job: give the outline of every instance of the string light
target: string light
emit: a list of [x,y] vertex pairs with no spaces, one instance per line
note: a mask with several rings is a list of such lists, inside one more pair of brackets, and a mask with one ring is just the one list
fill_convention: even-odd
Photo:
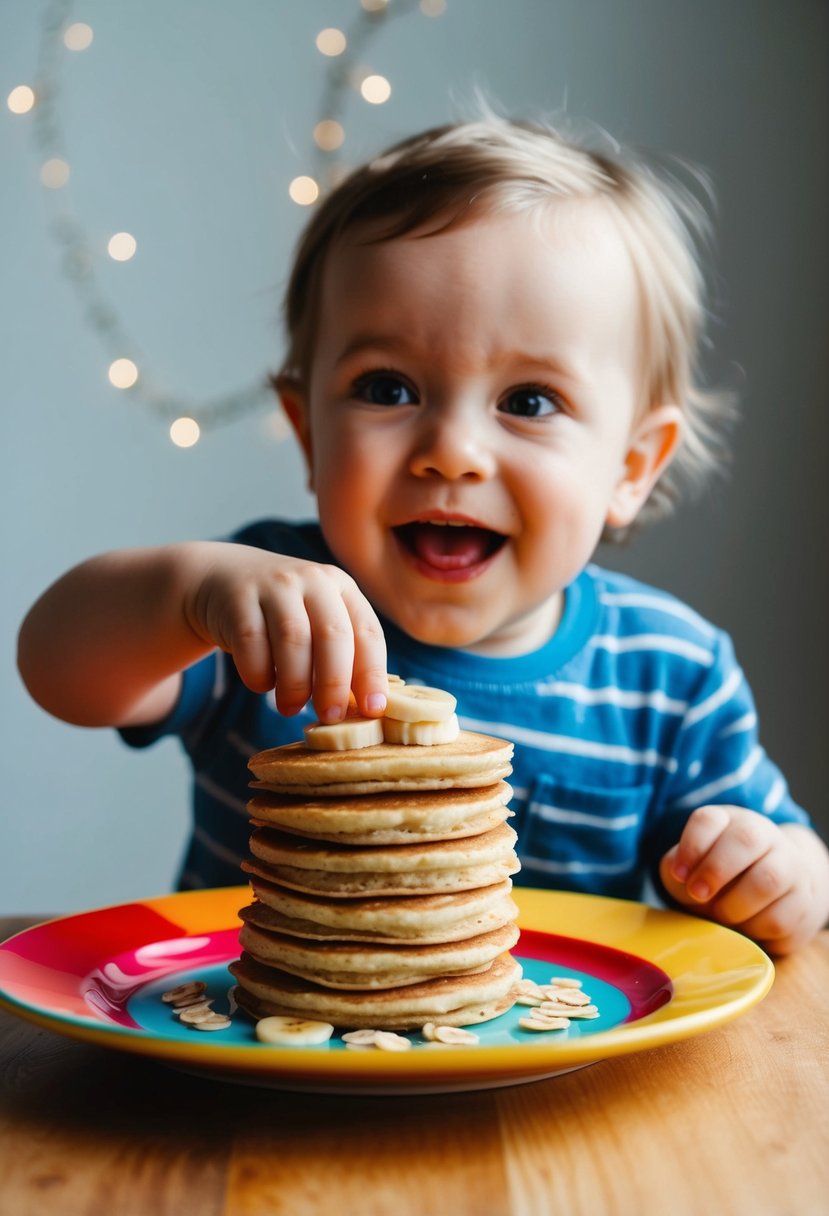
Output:
[[314,141],[320,149],[327,152],[334,151],[344,143],[345,133],[341,124],[335,120],[326,119],[319,122],[315,127],[313,133]]
[[383,75],[371,74],[364,78],[360,87],[360,92],[364,100],[372,104],[383,104],[388,100],[391,94],[391,84]]
[[70,25],[64,32],[63,39],[65,46],[70,50],[78,52],[87,49],[91,44],[94,37],[94,33],[91,27],[85,23],[80,22]]
[[22,115],[28,113],[33,107],[36,100],[36,96],[32,88],[27,85],[20,85],[12,89],[7,98],[7,105],[10,111],[15,114]]
[[137,241],[132,234],[125,232],[118,232],[111,237],[107,245],[107,252],[112,259],[119,262],[130,261],[135,254],[137,247]]
[[347,41],[345,34],[337,28],[325,28],[318,33],[316,40],[316,46],[320,53],[329,57],[337,57],[346,51]]
[[127,389],[136,384],[139,375],[137,366],[133,361],[127,358],[118,358],[111,363],[108,372],[108,378],[113,386],[120,389]]
[[300,205],[310,205],[317,201],[320,193],[318,184],[314,178],[306,175],[302,175],[293,179],[289,186],[289,196],[296,203]]
[[170,438],[175,445],[182,448],[187,448],[196,444],[200,436],[200,428],[196,420],[190,417],[180,417],[173,421],[169,429]]
[[[273,406],[273,395],[265,376],[248,386],[196,405],[179,401],[172,394],[155,385],[143,365],[140,376],[137,364],[120,352],[139,349],[125,329],[117,310],[100,287],[95,272],[103,247],[99,240],[90,241],[69,208],[70,192],[62,189],[70,180],[70,165],[65,152],[59,115],[60,73],[66,51],[80,52],[93,45],[94,31],[87,23],[70,21],[74,0],[45,0],[38,68],[33,86],[17,85],[7,96],[7,108],[15,115],[33,112],[32,137],[42,157],[40,179],[56,209],[49,229],[62,251],[61,270],[74,288],[83,308],[84,319],[97,333],[109,359],[108,382],[167,421],[170,440],[180,448],[194,445],[207,426],[221,425],[268,406],[269,434],[282,440],[290,430]],[[337,157],[347,137],[340,118],[349,93],[356,92],[372,105],[384,104],[392,94],[391,81],[360,61],[374,33],[392,19],[419,9],[424,16],[439,16],[446,10],[445,0],[360,0],[358,12],[346,31],[330,27],[320,31],[315,39],[318,52],[332,61],[325,71],[317,121],[313,129],[306,170],[289,182],[288,195],[299,207],[313,206],[324,190],[337,186],[349,170]],[[106,242],[106,253],[113,261],[128,262],[134,257],[138,243],[131,233],[117,231]]]
[[68,182],[70,177],[70,168],[66,161],[60,158],[51,158],[41,165],[40,174],[41,183],[46,187],[52,190],[62,189]]

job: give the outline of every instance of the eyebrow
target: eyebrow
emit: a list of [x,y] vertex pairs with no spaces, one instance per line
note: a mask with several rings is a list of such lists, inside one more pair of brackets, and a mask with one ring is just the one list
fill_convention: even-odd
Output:
[[[336,359],[335,367],[339,367],[353,357],[366,350],[383,351],[393,355],[401,352],[407,355],[434,360],[434,352],[423,348],[406,336],[365,333],[357,335],[349,341]],[[555,374],[575,383],[580,383],[583,379],[572,366],[552,355],[541,355],[531,352],[506,350],[498,353],[488,362],[488,368],[495,369],[506,364],[516,364],[548,374]]]
[[384,350],[395,353],[402,349],[407,353],[416,354],[420,353],[416,345],[407,339],[398,337],[367,333],[368,334],[359,334],[349,341],[337,358],[334,366],[338,367],[349,359],[367,349],[376,350]]

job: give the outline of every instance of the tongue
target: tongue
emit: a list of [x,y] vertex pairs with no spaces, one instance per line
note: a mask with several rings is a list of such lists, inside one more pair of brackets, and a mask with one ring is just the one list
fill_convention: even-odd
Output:
[[428,564],[441,569],[459,569],[473,566],[489,556],[493,548],[494,534],[483,528],[442,526],[425,523],[409,525],[406,531],[407,539],[417,557]]

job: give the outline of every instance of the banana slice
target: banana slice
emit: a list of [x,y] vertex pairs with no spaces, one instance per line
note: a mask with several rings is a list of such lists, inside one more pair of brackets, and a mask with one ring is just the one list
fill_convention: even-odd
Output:
[[406,1051],[412,1048],[412,1042],[407,1038],[394,1032],[386,1031],[377,1031],[375,1035],[374,1046],[381,1050],[390,1051]]
[[415,745],[424,745],[428,746],[452,742],[458,737],[460,730],[457,716],[453,714],[447,720],[438,722],[426,721],[400,721],[390,718],[383,718],[383,730],[385,742],[392,744]]
[[258,1040],[269,1045],[284,1046],[304,1046],[317,1045],[327,1042],[333,1034],[334,1028],[330,1023],[284,1016],[268,1016],[256,1022],[255,1032]]
[[342,1038],[345,1043],[360,1046],[373,1046],[378,1032],[374,1029],[365,1028],[347,1032],[342,1035]]
[[433,1040],[442,1043],[452,1045],[474,1045],[480,1042],[479,1035],[464,1028],[451,1026],[440,1026],[433,1027]]
[[412,722],[439,722],[447,720],[453,715],[456,708],[456,698],[444,690],[418,685],[390,684],[385,716],[397,721]]
[[315,723],[304,727],[305,743],[309,749],[328,751],[341,751],[369,747],[384,742],[383,722],[379,719],[367,719],[355,717],[348,717],[341,722],[329,724]]

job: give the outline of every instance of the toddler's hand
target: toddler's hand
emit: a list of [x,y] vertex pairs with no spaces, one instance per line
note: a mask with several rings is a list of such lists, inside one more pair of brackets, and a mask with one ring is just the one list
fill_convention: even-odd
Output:
[[265,692],[275,687],[277,709],[288,716],[299,711],[311,697],[319,719],[329,722],[341,720],[346,713],[352,688],[360,711],[368,716],[379,716],[385,708],[387,690],[385,638],[373,609],[350,576],[339,568],[274,554],[246,546],[217,543],[198,547],[197,574],[184,606],[189,625],[201,638],[230,653],[245,684],[255,692]]
[[729,805],[708,805],[692,813],[678,843],[663,856],[660,865],[660,877],[671,897],[688,909],[741,931],[775,953],[787,953],[805,943],[822,925],[826,919],[827,855],[818,837],[809,829],[794,825],[778,826],[760,813]]

